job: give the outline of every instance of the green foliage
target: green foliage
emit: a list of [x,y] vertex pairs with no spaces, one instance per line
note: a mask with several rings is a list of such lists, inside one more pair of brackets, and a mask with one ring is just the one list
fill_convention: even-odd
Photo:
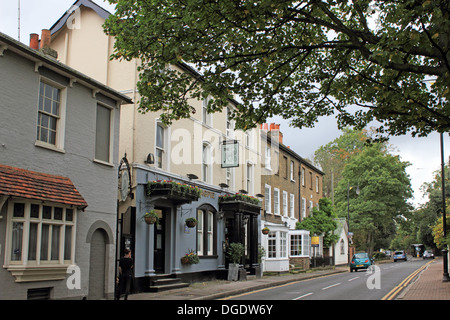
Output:
[[296,229],[301,230],[309,230],[311,234],[323,235],[323,245],[328,248],[329,246],[337,241],[338,235],[333,234],[337,227],[337,223],[334,219],[336,215],[330,199],[326,198],[319,199],[319,205],[320,209],[314,208],[313,211],[313,215],[303,219],[301,222],[297,222]]
[[[336,114],[341,129],[348,125],[362,128],[375,118],[381,122],[380,133],[426,135],[433,131],[445,132],[450,129],[449,50],[450,10],[448,1],[436,0],[375,1],[371,0],[338,1],[334,0],[310,1],[282,1],[262,0],[256,1],[156,0],[108,0],[116,6],[116,11],[104,24],[106,33],[116,38],[113,58],[129,60],[136,58],[140,60],[138,89],[141,95],[140,107],[142,112],[162,111],[161,119],[167,124],[174,120],[189,117],[193,111],[188,99],[201,99],[212,96],[208,106],[208,112],[221,111],[235,94],[243,100],[234,114],[238,129],[252,127],[275,115],[280,115],[298,127],[313,126],[319,117]],[[201,76],[175,68],[167,68],[167,64],[188,69],[190,65],[201,71]],[[430,78],[437,79],[433,82],[424,81]]]
[[231,243],[227,251],[227,256],[233,264],[234,263],[240,263],[241,259],[245,252],[245,249],[243,244],[241,243]]
[[[405,171],[409,163],[400,161],[399,156],[394,156],[384,151],[382,145],[374,143],[371,147],[367,147],[351,159],[344,169],[343,178],[340,182],[336,191],[336,207],[339,216],[344,217],[350,212],[349,231],[355,234],[354,241],[358,250],[367,250],[371,253],[374,248],[387,247],[390,241],[389,237],[395,234],[396,225],[409,216],[411,208],[407,201],[412,195],[412,191],[409,177]],[[359,188],[359,195],[356,193]]]

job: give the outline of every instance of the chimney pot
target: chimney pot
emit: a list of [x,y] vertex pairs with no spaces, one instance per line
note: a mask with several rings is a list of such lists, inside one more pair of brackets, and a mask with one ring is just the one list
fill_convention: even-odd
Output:
[[41,40],[40,48],[42,49],[43,48],[50,47],[51,39],[51,34],[50,30],[46,29],[42,29]]
[[39,35],[35,33],[31,33],[33,34],[30,34],[30,48],[35,49],[33,50],[38,50],[39,48]]

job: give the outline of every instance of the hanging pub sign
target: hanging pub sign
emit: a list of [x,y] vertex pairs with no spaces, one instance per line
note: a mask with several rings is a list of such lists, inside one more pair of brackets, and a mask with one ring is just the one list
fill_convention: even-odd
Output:
[[239,167],[239,145],[237,140],[227,140],[222,142],[221,149],[221,167],[224,168]]

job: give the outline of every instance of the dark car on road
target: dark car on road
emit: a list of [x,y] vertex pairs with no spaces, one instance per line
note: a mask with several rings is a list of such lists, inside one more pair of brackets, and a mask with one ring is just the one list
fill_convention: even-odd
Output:
[[407,256],[405,251],[401,250],[397,251],[395,251],[393,257],[394,262],[396,262],[398,260],[402,260],[407,261]]

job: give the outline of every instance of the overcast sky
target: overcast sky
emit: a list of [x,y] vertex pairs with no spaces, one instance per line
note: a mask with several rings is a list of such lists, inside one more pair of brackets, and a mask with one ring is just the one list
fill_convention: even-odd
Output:
[[[413,164],[406,171],[410,175],[415,197],[413,203],[417,205],[426,202],[419,189],[423,183],[432,181],[434,171],[440,170],[441,159],[440,154],[440,143],[438,134],[432,134],[427,138],[413,138],[409,136],[391,137],[389,142],[396,147],[402,161],[408,161]],[[40,34],[42,29],[48,29],[74,4],[76,0],[20,0],[20,41],[29,45],[29,34],[34,33]],[[301,130],[289,127],[289,123],[276,117],[269,122],[280,123],[284,138],[284,143],[301,156],[307,158],[312,158],[316,149],[335,139],[341,134],[337,128],[335,120],[331,117],[322,118],[314,128]],[[18,40],[19,13],[19,0],[0,0],[0,31]],[[444,142],[445,160],[447,163],[450,153],[450,135],[444,134]],[[96,0],[94,2],[100,5],[110,12],[114,12],[114,7],[106,1]]]

